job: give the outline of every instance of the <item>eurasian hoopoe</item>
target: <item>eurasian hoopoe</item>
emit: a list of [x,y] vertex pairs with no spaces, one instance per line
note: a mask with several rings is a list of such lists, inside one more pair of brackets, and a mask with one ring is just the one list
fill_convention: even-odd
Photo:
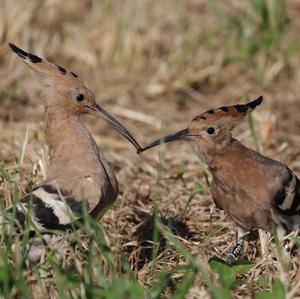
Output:
[[136,149],[140,149],[139,144],[127,129],[95,102],[94,93],[83,84],[76,74],[60,66],[51,63],[35,55],[28,53],[12,44],[8,44],[11,48],[45,83],[46,137],[49,148],[49,163],[47,179],[21,200],[16,206],[16,218],[22,225],[25,220],[25,213],[28,209],[28,203],[32,201],[31,216],[33,224],[39,229],[67,229],[72,221],[81,217],[85,207],[93,217],[100,218],[108,207],[116,200],[118,193],[117,181],[113,170],[100,151],[94,140],[82,122],[81,116],[85,114],[91,114],[99,118],[103,118],[115,129],[131,142]]
[[142,151],[149,149],[163,143],[178,140],[189,141],[196,155],[208,165],[213,177],[213,181],[211,189],[213,199],[217,207],[226,211],[229,216],[238,224],[238,242],[228,256],[228,261],[232,263],[243,247],[243,238],[250,230],[260,228],[268,231],[272,230],[272,223],[276,224],[278,236],[282,237],[289,232],[300,228],[300,181],[292,171],[286,166],[246,147],[232,137],[231,130],[243,120],[247,114],[261,104],[263,97],[259,98],[246,104],[239,104],[232,106],[226,106],[209,110],[195,117],[187,128],[175,133],[161,138],[144,147]]

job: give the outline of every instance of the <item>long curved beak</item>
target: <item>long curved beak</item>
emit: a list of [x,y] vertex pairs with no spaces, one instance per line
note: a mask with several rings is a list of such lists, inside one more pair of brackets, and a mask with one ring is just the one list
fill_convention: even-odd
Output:
[[94,107],[88,106],[86,106],[90,112],[92,114],[99,118],[102,118],[108,123],[122,135],[136,148],[137,152],[140,152],[142,149],[138,142],[136,140],[130,132],[116,119],[110,114],[103,109],[100,105],[96,104]]
[[189,134],[189,130],[187,128],[173,134],[167,135],[156,140],[147,145],[140,150],[138,150],[138,154],[156,146],[161,144],[173,141],[180,140],[184,140],[190,136]]

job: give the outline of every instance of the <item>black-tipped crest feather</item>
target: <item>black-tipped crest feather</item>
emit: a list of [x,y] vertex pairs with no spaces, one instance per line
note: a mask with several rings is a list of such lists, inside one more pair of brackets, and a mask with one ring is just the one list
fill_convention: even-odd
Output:
[[256,100],[255,100],[246,104],[246,105],[252,109],[254,109],[259,105],[261,104],[263,100],[263,96],[258,97]]
[[256,108],[256,106],[260,105],[262,103],[263,97],[261,96],[255,100],[245,104],[240,104],[234,105],[234,108],[239,112],[243,113],[247,112],[248,109],[250,109],[252,110]]
[[42,61],[43,60],[39,57],[33,54],[28,53],[23,50],[19,48],[15,45],[11,43],[9,43],[9,45],[13,52],[14,52],[23,59],[27,59],[27,58],[33,63],[41,63]]

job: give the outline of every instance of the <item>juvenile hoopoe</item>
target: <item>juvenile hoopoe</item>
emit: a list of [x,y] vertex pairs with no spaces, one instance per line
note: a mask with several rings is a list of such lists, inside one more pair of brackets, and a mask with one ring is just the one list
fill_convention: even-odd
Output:
[[300,181],[292,171],[285,165],[262,155],[257,152],[246,147],[232,137],[231,130],[243,120],[247,114],[261,104],[263,98],[259,97],[255,100],[246,104],[239,104],[232,106],[225,106],[209,110],[195,117],[187,128],[154,141],[141,150],[145,151],[162,143],[178,140],[189,141],[196,155],[208,165],[213,177],[213,181],[211,189],[212,196],[217,207],[224,210],[238,225],[238,241],[229,254],[228,261],[232,262],[241,251],[243,244],[243,238],[250,230],[260,228],[268,231],[272,230],[272,222],[276,225],[278,236],[281,237],[300,227]]
[[112,205],[118,196],[118,184],[113,170],[99,149],[91,135],[82,122],[82,115],[90,114],[103,119],[132,143],[136,149],[141,149],[138,143],[126,128],[100,106],[96,103],[94,93],[86,87],[76,74],[60,66],[51,63],[35,55],[28,53],[12,44],[9,44],[10,48],[37,74],[45,85],[46,137],[49,149],[49,163],[47,179],[21,200],[16,207],[16,218],[22,224],[25,220],[24,214],[28,209],[28,202],[32,201],[31,216],[32,222],[39,229],[67,229],[72,221],[81,217],[85,207],[94,218],[100,218],[108,207]]

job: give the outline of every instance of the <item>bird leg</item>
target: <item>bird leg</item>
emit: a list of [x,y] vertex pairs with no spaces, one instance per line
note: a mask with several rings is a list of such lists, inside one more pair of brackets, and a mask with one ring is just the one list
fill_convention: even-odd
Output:
[[244,242],[244,240],[242,239],[238,239],[237,243],[235,245],[230,251],[227,257],[227,263],[232,264],[237,258],[240,254],[242,250]]
[[244,236],[248,234],[248,231],[246,231],[240,227],[238,227],[238,239],[235,245],[230,251],[227,257],[227,263],[231,264],[236,261],[236,260],[240,254],[242,250],[244,243]]

